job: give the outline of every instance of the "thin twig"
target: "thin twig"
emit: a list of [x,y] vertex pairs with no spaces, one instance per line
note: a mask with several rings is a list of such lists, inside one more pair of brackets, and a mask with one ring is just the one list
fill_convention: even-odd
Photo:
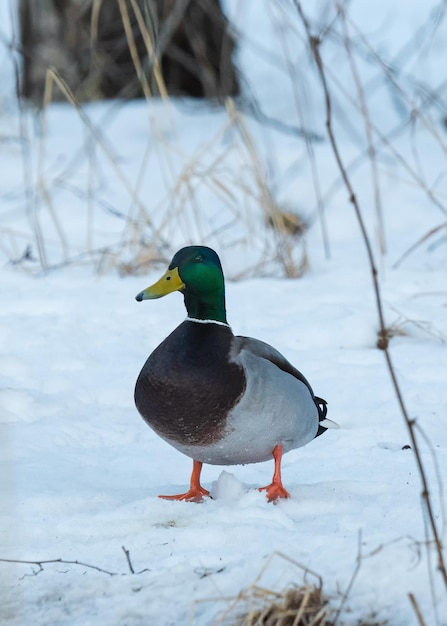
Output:
[[47,69],[47,79],[52,85],[53,81],[59,88],[69,103],[75,108],[86,128],[91,132],[91,136],[99,147],[108,160],[114,171],[128,193],[134,203],[145,216],[146,222],[146,226],[153,228],[151,221],[142,202],[132,187],[132,184],[117,163],[97,126],[94,126],[87,114],[67,84],[54,68]]
[[[332,106],[330,93],[326,78],[325,68],[320,54],[319,39],[312,36],[310,25],[304,13],[299,0],[293,0],[302,21],[317,68],[324,94],[326,113],[326,126],[332,150],[356,215],[361,231],[368,258],[371,271],[381,335],[385,340],[386,330],[384,319],[382,302],[378,279],[378,275],[371,244],[356,195],[345,168],[334,133],[332,125]],[[428,485],[428,481],[422,460],[415,432],[415,420],[409,417],[397,379],[388,348],[388,341],[384,340],[383,346],[386,362],[398,402],[411,439],[412,446],[422,485],[422,499],[425,505],[430,527],[435,543],[438,561],[438,568],[447,589],[447,570],[444,560],[442,543],[437,527]]]
[[445,228],[447,232],[447,222],[445,222],[429,230],[425,235],[420,238],[405,251],[397,261],[393,264],[392,268],[395,269],[401,264],[404,259],[408,257],[411,253],[415,251],[419,246],[430,238],[435,234],[441,230]]
[[[425,181],[419,174],[393,145],[390,140],[391,134],[389,132],[387,137],[375,124],[371,124],[371,128],[381,144],[385,146],[402,167],[421,188],[433,204],[442,212],[444,216],[447,215],[447,207],[439,200]],[[358,99],[354,98],[351,92],[338,77],[336,72],[332,71],[329,67],[325,66],[324,70],[326,83],[327,85],[327,76],[331,79],[347,100],[355,109],[361,112]],[[411,118],[402,125],[403,129],[411,122]],[[312,37],[314,41],[321,41],[313,36]],[[347,171],[347,165],[344,170]],[[392,134],[396,134],[394,130]]]
[[135,574],[135,570],[134,570],[132,562],[131,562],[129,550],[128,550],[123,546],[122,545],[122,549],[125,555],[129,568],[130,572],[133,574]]
[[408,596],[413,608],[416,615],[417,621],[418,619],[419,626],[426,626],[425,622],[421,613],[419,606],[413,593],[409,593]]
[[356,560],[356,565],[353,572],[345,592],[343,595],[342,600],[335,615],[333,626],[336,626],[337,622],[342,610],[346,603],[360,570],[362,562],[362,533],[361,528],[358,533],[358,550]]
[[143,70],[138,53],[135,38],[133,32],[130,18],[125,0],[118,0],[118,4],[125,33],[128,47],[137,77],[141,85],[146,100],[150,100],[152,96],[148,81]]
[[0,558],[0,562],[23,564],[35,565],[39,567],[38,571],[35,575],[39,573],[44,570],[43,565],[48,564],[58,563],[60,564],[77,565],[98,571],[106,574],[110,576],[116,576],[119,574],[116,572],[111,572],[97,566],[76,560],[66,560],[61,558],[37,561],[28,560],[8,559]]
[[[313,142],[306,132],[303,136],[309,160],[316,202],[317,212],[319,218],[326,260],[329,260],[331,256],[328,230],[324,204],[322,195],[320,179]],[[280,41],[282,46],[287,69],[289,74],[295,107],[299,118],[300,124],[302,128],[306,127],[303,107],[301,105],[301,100],[298,87],[302,82],[298,73],[296,64],[292,62],[292,55],[287,44],[287,37],[280,37]],[[278,31],[281,30],[282,25],[278,23]]]
[[137,571],[135,571],[130,557],[130,551],[128,550],[123,546],[122,545],[122,549],[125,555],[128,565],[130,572],[137,575],[141,574],[145,572],[149,572],[152,571],[148,568],[145,568],[141,570]]
[[344,37],[344,44],[349,61],[353,78],[355,83],[359,99],[361,114],[365,123],[365,129],[368,148],[368,155],[370,159],[371,169],[371,175],[373,183],[374,195],[378,224],[380,250],[382,254],[386,254],[387,250],[383,214],[378,171],[376,149],[374,143],[372,126],[366,99],[364,90],[360,76],[352,51],[352,40],[349,34],[344,7],[338,4],[338,13],[342,18],[341,22],[343,27]]
[[[10,559],[0,558],[0,562],[33,565],[37,566],[40,569],[32,575],[36,576],[42,571],[45,571],[43,565],[59,563],[57,564],[77,565],[91,569],[92,569],[110,576],[127,575],[123,573],[112,572],[103,568],[77,560],[68,560],[60,558],[56,559],[38,560],[30,560]],[[132,562],[131,562],[129,550],[122,546],[122,550],[124,551],[129,569],[131,574],[138,575],[145,572],[149,572],[152,570],[145,568],[139,571],[135,571]]]

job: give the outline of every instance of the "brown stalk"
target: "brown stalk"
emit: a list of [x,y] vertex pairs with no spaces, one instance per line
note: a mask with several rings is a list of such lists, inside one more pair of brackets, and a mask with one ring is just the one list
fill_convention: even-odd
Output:
[[[386,329],[384,321],[382,302],[378,279],[378,273],[373,254],[371,244],[354,190],[341,156],[332,126],[332,106],[330,93],[326,78],[325,68],[320,54],[319,39],[312,35],[310,25],[304,13],[299,0],[293,0],[306,33],[310,49],[316,64],[324,95],[326,114],[326,126],[333,153],[360,227],[368,258],[371,271],[380,328],[381,337],[386,337]],[[438,570],[447,589],[447,571],[443,555],[443,546],[437,528],[428,485],[428,481],[422,460],[415,431],[416,420],[409,417],[397,379],[388,348],[388,341],[384,341],[383,348],[386,361],[394,390],[406,425],[408,430],[414,454],[422,485],[422,497],[436,548],[438,563]]]
[[121,17],[129,49],[134,67],[144,93],[146,99],[150,100],[152,96],[149,85],[143,70],[138,53],[135,39],[133,33],[129,14],[125,0],[118,0]]
[[[329,237],[325,212],[325,208],[321,189],[320,178],[312,139],[310,133],[304,131],[303,136],[309,160],[317,208],[323,240],[323,244],[326,260],[331,258],[330,250]],[[286,62],[287,71],[290,77],[294,101],[301,127],[306,128],[305,118],[298,87],[300,83],[300,77],[296,69],[296,65],[292,60],[292,55],[287,44],[287,38],[282,38],[281,42]]]
[[349,33],[344,8],[339,4],[339,10],[342,20],[344,43],[358,95],[361,113],[365,123],[365,129],[371,166],[371,174],[373,182],[374,195],[378,224],[380,249],[382,254],[386,254],[387,250],[380,190],[378,168],[371,121],[364,91],[357,66],[352,51],[351,39]]
[[414,610],[419,626],[426,626],[425,622],[421,613],[419,606],[415,597],[413,593],[409,593],[408,596],[411,604]]

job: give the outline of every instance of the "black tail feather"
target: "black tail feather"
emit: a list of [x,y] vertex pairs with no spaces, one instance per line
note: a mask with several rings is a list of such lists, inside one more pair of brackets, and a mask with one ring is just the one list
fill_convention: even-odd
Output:
[[[314,401],[318,411],[319,415],[319,420],[320,422],[326,418],[327,414],[327,403],[324,399],[315,396]],[[317,437],[324,433],[327,429],[323,426],[319,426],[317,433],[314,437]]]

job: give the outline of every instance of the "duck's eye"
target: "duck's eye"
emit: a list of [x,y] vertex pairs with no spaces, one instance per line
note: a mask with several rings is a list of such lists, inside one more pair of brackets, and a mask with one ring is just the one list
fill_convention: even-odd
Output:
[[194,262],[199,263],[201,263],[203,261],[203,257],[200,255],[199,255],[194,258]]
[[167,281],[171,280],[171,276],[167,276],[166,279]]

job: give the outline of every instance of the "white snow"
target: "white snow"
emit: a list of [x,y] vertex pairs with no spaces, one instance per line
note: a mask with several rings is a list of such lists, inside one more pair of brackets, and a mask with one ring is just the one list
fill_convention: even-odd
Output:
[[[45,133],[31,111],[20,117],[7,90],[0,116],[0,147],[0,252],[2,260],[0,291],[0,558],[39,562],[59,559],[84,563],[19,564],[0,561],[0,623],[10,626],[214,625],[236,596],[260,575],[263,585],[276,590],[308,579],[302,566],[320,575],[335,607],[339,606],[360,558],[360,567],[340,622],[351,626],[373,615],[393,626],[418,624],[408,594],[414,594],[427,625],[447,625],[447,596],[436,571],[436,552],[425,543],[427,522],[421,499],[421,483],[409,439],[382,352],[376,348],[378,323],[370,272],[356,219],[343,186],[332,189],[338,174],[327,142],[314,146],[326,205],[331,258],[326,260],[304,142],[247,118],[245,122],[257,146],[264,173],[276,200],[314,222],[306,238],[310,269],[299,279],[283,279],[258,209],[261,199],[251,158],[224,111],[186,102],[121,104],[101,103],[85,107],[106,145],[87,148],[92,136],[69,105],[53,105],[47,113]],[[162,441],[144,424],[133,404],[133,385],[146,357],[186,315],[178,293],[153,302],[136,303],[134,296],[161,275],[165,262],[143,274],[119,277],[115,267],[134,262],[140,241],[124,218],[129,215],[141,222],[145,212],[166,244],[160,247],[166,260],[180,246],[196,241],[217,247],[227,275],[227,294],[228,319],[236,333],[264,339],[285,354],[308,378],[317,394],[328,401],[328,417],[342,426],[283,458],[283,481],[292,498],[272,506],[256,488],[270,482],[274,462],[226,468],[203,466],[203,483],[214,497],[200,504],[159,500],[156,496],[187,489],[192,462]],[[390,350],[408,413],[417,420],[421,451],[440,536],[447,543],[444,484],[447,473],[447,320],[446,241],[442,231],[424,242],[396,268],[392,267],[408,248],[446,218],[394,156],[383,149],[379,161],[388,255],[380,256],[369,161],[351,173],[379,266],[386,322],[402,332],[391,339]],[[259,46],[284,59],[277,33],[287,24],[287,37],[309,98],[308,124],[324,136],[323,100],[308,59],[299,55],[295,40],[298,24],[292,4],[227,1],[227,11],[246,38],[238,59],[267,115],[300,126],[289,76],[259,51]],[[437,6],[435,2],[398,4],[352,2],[352,19],[366,30],[372,44],[390,60]],[[442,204],[447,200],[445,153],[422,124],[416,125],[419,174]],[[433,87],[444,81],[445,25],[442,21],[427,50],[406,67],[405,85],[417,79]],[[336,122],[346,162],[366,149],[361,118],[352,109],[345,112],[362,139],[356,144],[338,116]],[[393,128],[401,119],[384,84],[370,97],[383,129]],[[45,254],[51,270],[43,273],[37,260],[14,264],[29,243],[36,258],[36,217],[44,235]],[[418,170],[409,131],[394,143]],[[335,43],[331,57],[342,82],[350,72]],[[48,189],[64,237],[58,232],[38,181]],[[366,82],[378,74],[366,61],[361,67]],[[319,16],[325,3],[304,4]],[[433,114],[441,140],[446,130]],[[96,251],[105,246],[109,252],[100,258]],[[138,191],[132,199],[125,182]],[[123,546],[136,573],[130,571]]]

